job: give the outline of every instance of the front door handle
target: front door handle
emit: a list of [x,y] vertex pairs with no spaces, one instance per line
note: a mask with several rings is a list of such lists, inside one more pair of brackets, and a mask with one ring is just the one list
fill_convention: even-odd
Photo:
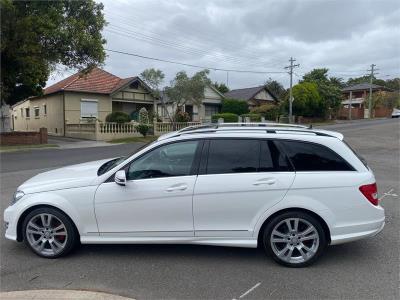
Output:
[[181,184],[179,185],[175,185],[170,187],[165,190],[168,192],[179,191],[183,191],[187,189],[188,186],[185,184]]
[[276,183],[276,179],[272,178],[268,178],[270,179],[262,179],[257,181],[252,184],[256,186],[261,185],[272,185]]

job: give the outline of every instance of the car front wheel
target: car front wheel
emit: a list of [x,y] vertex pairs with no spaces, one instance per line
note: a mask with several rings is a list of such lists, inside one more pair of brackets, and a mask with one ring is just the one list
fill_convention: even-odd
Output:
[[38,208],[29,213],[24,220],[23,227],[23,231],[24,241],[33,252],[42,257],[51,258],[56,258],[67,254],[74,248],[78,241],[78,234],[71,220],[63,213],[56,209],[45,207],[47,208]]
[[327,243],[324,231],[319,221],[309,214],[300,211],[296,212],[287,212],[277,216],[272,219],[265,228],[263,236],[263,242],[264,248],[268,254],[272,256],[274,260],[280,264],[291,267],[304,267],[311,264],[322,254],[326,247]]

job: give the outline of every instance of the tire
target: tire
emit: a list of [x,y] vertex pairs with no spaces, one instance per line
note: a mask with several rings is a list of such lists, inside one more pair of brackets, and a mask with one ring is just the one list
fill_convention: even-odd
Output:
[[56,258],[64,256],[71,252],[79,242],[79,235],[73,223],[67,215],[57,209],[49,207],[43,207],[32,210],[24,219],[22,229],[24,242],[36,255],[47,258]]
[[[264,249],[276,262],[284,266],[297,268],[309,266],[317,260],[322,254],[326,248],[327,244],[326,236],[323,228],[319,221],[310,214],[300,211],[286,212],[274,217],[265,227],[262,240]],[[289,230],[289,223],[292,230]],[[297,231],[296,229],[297,222]]]

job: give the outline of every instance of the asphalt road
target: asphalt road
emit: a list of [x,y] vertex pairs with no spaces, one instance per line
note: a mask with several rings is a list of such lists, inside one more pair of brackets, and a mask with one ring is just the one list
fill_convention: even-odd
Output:
[[[301,269],[289,269],[277,265],[260,250],[222,247],[159,245],[85,245],[66,258],[50,260],[39,258],[28,250],[24,245],[5,240],[3,228],[0,236],[1,280],[1,291],[33,289],[84,289],[104,291],[139,299],[235,299],[294,299],[316,298],[399,299],[399,198],[392,194],[400,194],[399,179],[399,144],[400,122],[396,120],[378,120],[335,125],[326,128],[342,132],[349,143],[368,160],[375,173],[382,203],[386,211],[387,223],[382,233],[374,238],[328,248],[326,254],[313,266]],[[30,177],[45,169],[92,160],[129,154],[140,145],[117,145],[119,146],[67,150],[51,149],[1,154],[1,177],[0,211],[4,210],[17,186]]]

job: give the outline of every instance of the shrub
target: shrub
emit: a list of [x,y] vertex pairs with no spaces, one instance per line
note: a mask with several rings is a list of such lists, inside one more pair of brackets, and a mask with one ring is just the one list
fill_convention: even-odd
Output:
[[139,111],[139,123],[144,124],[148,124],[149,122],[149,116],[148,112],[145,107],[142,107]]
[[249,117],[251,122],[260,122],[261,120],[261,114],[255,113],[247,113],[249,114],[244,114],[240,116],[244,118]]
[[147,133],[149,132],[150,126],[149,126],[145,124],[138,124],[140,125],[136,125],[135,128],[139,133],[143,135],[143,137],[146,137]]
[[129,115],[123,112],[112,112],[106,116],[106,122],[107,122],[126,123],[131,121],[131,119]]
[[260,114],[260,115],[265,117],[266,121],[267,120],[275,121],[279,115],[280,113],[280,107],[276,105],[266,104],[253,108],[251,111],[251,113],[255,113]]
[[177,111],[174,118],[176,122],[189,122],[190,120],[190,116],[187,112]]
[[231,113],[239,115],[245,114],[249,112],[248,105],[247,101],[242,100],[230,99],[226,99],[222,101],[221,113]]
[[219,120],[220,118],[224,119],[224,122],[238,122],[238,115],[233,113],[220,113],[212,116],[212,122],[218,122],[218,118]]

